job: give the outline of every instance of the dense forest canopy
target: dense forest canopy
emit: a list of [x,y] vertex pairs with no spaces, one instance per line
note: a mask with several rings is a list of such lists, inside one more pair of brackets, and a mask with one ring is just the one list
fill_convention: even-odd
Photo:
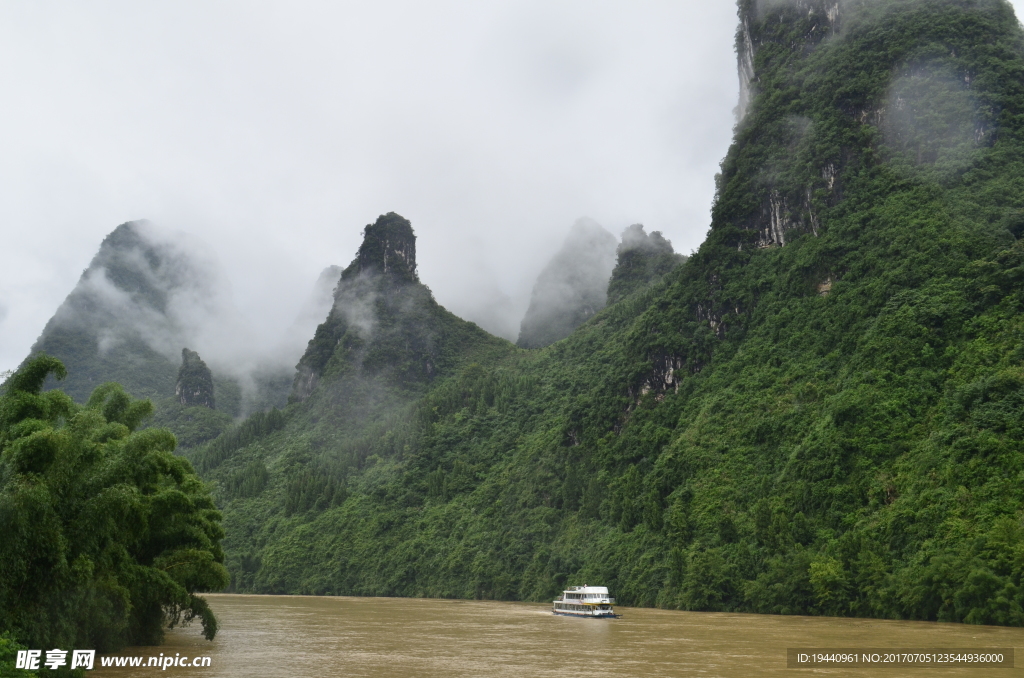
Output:
[[159,643],[166,626],[200,619],[206,638],[213,639],[218,621],[198,592],[222,589],[228,582],[220,542],[224,533],[209,491],[185,459],[174,454],[175,439],[167,430],[139,427],[152,410],[151,402],[134,400],[116,383],[101,384],[82,407],[60,390],[41,391],[48,375],[62,380],[67,371],[58,360],[43,355],[30,361],[6,381],[0,400],[0,551],[0,638],[38,648],[78,648],[108,651],[132,644]]

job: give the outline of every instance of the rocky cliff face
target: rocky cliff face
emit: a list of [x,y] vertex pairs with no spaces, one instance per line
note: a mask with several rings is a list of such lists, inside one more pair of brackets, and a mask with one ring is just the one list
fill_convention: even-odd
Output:
[[[770,127],[775,148],[772,156],[760,158],[761,168],[747,200],[754,204],[741,226],[750,235],[737,241],[737,248],[751,247],[757,249],[785,246],[793,237],[790,232],[820,235],[822,211],[841,200],[843,187],[839,178],[853,159],[833,144],[830,155],[821,153],[823,139],[817,137],[822,124],[803,106],[794,106],[779,119],[778,97],[785,87],[798,88],[806,84],[791,79],[794,70],[805,60],[828,43],[840,40],[847,11],[847,0],[741,0],[736,45],[740,92],[738,109],[739,139]],[[790,160],[812,163],[810,175],[801,169],[799,182]],[[772,90],[773,100],[756,104],[757,95],[764,89]],[[789,158],[776,152],[787,147]]]
[[[974,36],[990,31],[995,36],[1016,23],[1010,5],[1002,0],[863,0],[740,0],[736,48],[742,89],[735,143],[723,163],[707,246],[717,248],[715,265],[706,262],[702,294],[688,305],[687,316],[718,339],[743,330],[758,296],[729,293],[731,271],[791,247],[826,247],[828,231],[849,206],[849,197],[871,179],[894,193],[916,184],[946,191],[970,174],[1009,126],[1007,102],[1016,96],[1009,79],[988,69],[1005,55],[1005,45],[982,45]],[[689,346],[689,356],[665,351],[660,341],[649,355],[653,372],[631,389],[631,394],[676,387],[682,374],[702,372],[713,355]],[[849,268],[820,257],[806,269],[808,291],[829,297]],[[864,233],[870,233],[873,217],[863,216]],[[871,200],[891,199],[880,189]],[[1012,211],[1004,223],[1015,223]]]
[[802,21],[802,40],[798,43],[789,43],[790,48],[807,49],[821,39],[839,30],[841,14],[841,0],[740,0],[739,5],[739,26],[736,39],[737,63],[740,89],[739,100],[736,112],[738,121],[742,121],[745,117],[752,98],[758,89],[760,79],[755,66],[757,54],[766,41],[772,41],[762,30],[765,19],[772,18],[780,24],[798,18]]
[[[740,86],[738,141],[748,148],[748,161],[757,165],[741,169],[747,183],[745,216],[735,224],[746,233],[735,242],[738,250],[783,247],[804,233],[819,237],[823,227],[822,215],[843,200],[849,178],[875,160],[890,161],[905,179],[951,182],[973,165],[998,136],[998,117],[1005,108],[1000,96],[988,97],[979,78],[986,65],[974,53],[960,13],[974,10],[995,16],[1011,10],[1002,0],[982,0],[939,9],[932,22],[915,27],[920,43],[909,37],[887,40],[892,54],[884,60],[866,58],[864,37],[880,25],[904,22],[912,15],[938,6],[919,0],[852,2],[848,0],[741,0],[739,8],[740,23],[736,41]],[[843,80],[842,72],[858,73],[858,80]],[[730,175],[723,173],[720,192]]]
[[175,396],[180,404],[187,407],[200,406],[215,409],[214,390],[214,383],[212,373],[197,352],[184,348],[182,352],[182,364],[178,372],[178,376],[175,388]]
[[517,344],[524,348],[541,348],[566,337],[577,327],[606,306],[608,281],[615,263],[616,240],[613,235],[592,220],[583,218],[575,223],[561,248],[542,271],[533,288],[530,305],[523,319]]

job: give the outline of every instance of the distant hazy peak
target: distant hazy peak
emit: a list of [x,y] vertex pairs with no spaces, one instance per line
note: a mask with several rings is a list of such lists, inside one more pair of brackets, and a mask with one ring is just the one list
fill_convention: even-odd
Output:
[[[63,306],[83,295],[92,299],[92,303],[117,312],[119,324],[137,324],[143,321],[123,308],[126,299],[116,297],[126,295],[131,304],[154,311],[161,315],[168,313],[168,302],[173,295],[183,292],[198,300],[209,300],[215,295],[218,276],[217,264],[208,258],[201,245],[191,241],[182,233],[168,232],[157,227],[147,220],[135,220],[119,225],[105,237],[77,286]],[[96,326],[96,317],[86,317],[85,321]],[[169,358],[178,352],[176,348],[168,353]],[[98,327],[107,330],[101,323]]]
[[102,270],[113,286],[132,295],[138,301],[144,303],[163,313],[166,309],[168,284],[172,286],[181,282],[173,276],[158,282],[160,270],[170,268],[166,265],[173,254],[155,243],[152,236],[153,227],[146,219],[122,223],[104,238],[97,253],[83,275],[83,282],[90,275],[95,276]]
[[416,238],[410,222],[393,211],[378,217],[375,223],[367,225],[364,230],[364,239],[359,248],[356,258],[342,274],[342,280],[353,279],[361,273],[375,272],[384,274],[396,282],[419,282],[416,270]]
[[540,348],[566,337],[577,327],[603,308],[606,302],[608,281],[615,262],[616,238],[591,218],[581,218],[575,222],[560,249],[541,272],[533,288],[530,305],[523,319],[517,344],[525,348]]
[[135,220],[120,224],[103,239],[100,248],[100,252],[107,248],[121,249],[135,246],[139,247],[145,246],[149,243],[143,238],[142,230],[150,228],[148,220]]
[[108,381],[118,381],[136,397],[169,397],[175,384],[176,358],[195,323],[192,318],[210,316],[207,308],[217,297],[217,270],[198,248],[190,245],[178,234],[165,232],[145,220],[124,222],[112,230],[102,241],[94,257],[76,285],[44,327],[29,354],[47,353],[63,361],[70,375],[59,387],[80,402],[84,402],[96,386]]
[[585,238],[589,241],[593,240],[614,241],[614,236],[600,224],[594,220],[588,217],[581,217],[575,221],[571,228],[567,237],[566,242],[581,242],[581,238]]

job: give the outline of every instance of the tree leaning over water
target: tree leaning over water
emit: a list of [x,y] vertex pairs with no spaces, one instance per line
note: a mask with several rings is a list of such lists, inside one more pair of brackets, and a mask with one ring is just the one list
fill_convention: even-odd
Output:
[[153,412],[149,400],[133,400],[118,383],[106,383],[96,389],[85,406],[78,406],[62,391],[41,392],[48,374],[61,379],[67,374],[61,362],[44,354],[30,361],[8,379],[0,399],[0,607],[0,633],[9,633],[31,647],[112,650],[131,644],[157,644],[162,638],[164,628],[200,618],[206,639],[214,638],[218,621],[198,592],[221,589],[229,582],[223,563],[221,519],[206,488],[186,460],[173,454],[176,439],[167,429],[138,429],[141,422]]

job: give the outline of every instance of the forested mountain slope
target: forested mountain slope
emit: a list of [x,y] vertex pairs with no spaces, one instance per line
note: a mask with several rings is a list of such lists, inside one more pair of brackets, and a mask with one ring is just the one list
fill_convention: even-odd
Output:
[[[874,616],[1024,624],[1024,488],[1024,295],[1024,138],[1024,35],[1005,0],[741,1],[738,48],[745,89],[742,120],[721,172],[708,240],[683,266],[604,309],[567,338],[541,350],[517,349],[444,312],[404,265],[391,277],[358,259],[344,274],[332,313],[303,359],[289,408],[256,417],[190,455],[225,509],[227,566],[239,591],[547,599],[568,583],[599,582],[613,588],[622,603],[695,609]],[[375,224],[410,240],[395,214]],[[367,228],[366,249],[386,242]]]

